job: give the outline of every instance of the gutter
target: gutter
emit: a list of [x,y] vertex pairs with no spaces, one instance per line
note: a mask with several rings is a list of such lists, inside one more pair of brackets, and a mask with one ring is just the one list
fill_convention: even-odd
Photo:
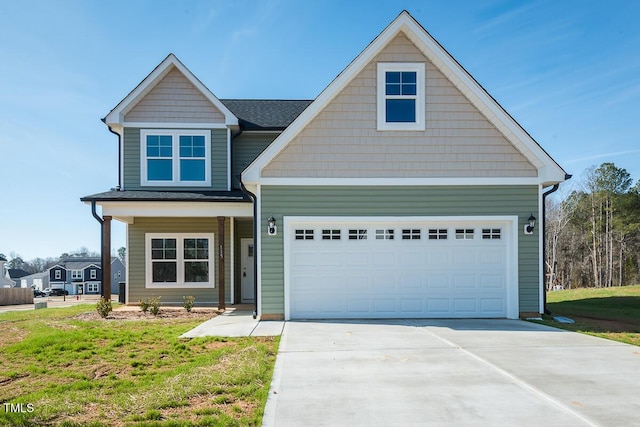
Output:
[[[100,242],[101,263],[104,259],[103,255],[104,245],[104,219],[99,216],[96,211],[96,201],[92,199],[91,204],[91,209],[93,217],[100,223],[100,236],[101,244]],[[101,287],[101,295],[104,296],[104,284]],[[101,264],[101,274],[105,271]],[[105,280],[100,280],[102,284]]]
[[[543,260],[543,266],[545,265],[546,257],[546,238],[547,240],[546,231],[546,198],[551,194],[557,191],[559,187],[559,183],[553,185],[551,189],[543,193],[542,198],[542,220],[543,222],[542,226],[543,234],[542,238],[543,244],[542,252]],[[544,314],[550,315],[551,313],[547,306],[547,292],[545,278],[543,275],[543,306]],[[565,180],[569,180],[573,176],[569,174],[565,174]],[[546,269],[547,268],[543,268],[543,274]]]
[[256,203],[257,197],[246,188],[243,183],[240,174],[237,177],[240,183],[241,189],[252,201],[253,205],[253,230],[254,248],[256,248],[254,251],[253,264],[254,262],[254,281],[253,285],[254,289],[254,304],[253,319],[257,319],[258,301],[258,271],[257,258],[258,260],[257,252],[259,249],[257,245],[258,239],[257,240],[258,227],[259,221],[258,223],[257,201]]

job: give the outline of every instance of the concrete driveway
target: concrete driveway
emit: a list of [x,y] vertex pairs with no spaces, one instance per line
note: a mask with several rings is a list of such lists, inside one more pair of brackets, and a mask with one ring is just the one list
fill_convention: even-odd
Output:
[[263,422],[264,426],[395,426],[418,425],[453,426],[623,426],[640,425],[640,348],[580,334],[567,332],[522,321],[497,320],[392,320],[388,321],[289,322],[285,324]]

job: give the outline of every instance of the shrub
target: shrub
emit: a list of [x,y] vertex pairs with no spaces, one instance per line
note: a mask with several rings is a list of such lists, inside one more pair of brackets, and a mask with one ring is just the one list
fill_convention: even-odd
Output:
[[183,306],[187,312],[191,312],[192,308],[194,307],[195,301],[195,296],[183,296]]
[[113,309],[112,304],[110,299],[105,299],[104,297],[100,297],[100,299],[96,305],[96,309],[99,314],[102,318],[106,318]]
[[156,316],[159,314],[160,310],[160,298],[162,297],[152,297],[147,300],[149,308],[150,313]]
[[140,306],[141,310],[145,313],[147,312],[149,308],[149,304],[147,299],[143,299],[139,301]]

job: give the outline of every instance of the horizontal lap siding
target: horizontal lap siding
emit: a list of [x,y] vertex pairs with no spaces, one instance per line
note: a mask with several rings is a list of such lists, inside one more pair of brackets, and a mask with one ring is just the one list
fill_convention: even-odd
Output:
[[195,191],[218,190],[227,190],[228,186],[227,179],[227,171],[228,167],[227,156],[227,129],[211,129],[211,171],[212,183],[211,187],[189,187],[181,186],[177,187],[141,186],[140,173],[141,175],[140,161],[141,163],[140,154],[141,147],[140,134],[141,128],[124,128],[124,146],[123,151],[124,161],[123,165],[124,177],[124,190],[139,190],[144,189],[156,191]]
[[233,140],[232,147],[232,173],[233,187],[238,188],[240,187],[237,175],[241,174],[243,171],[261,152],[270,145],[272,141],[276,138],[277,134],[266,134],[256,135],[254,134],[244,133]]
[[[261,190],[261,224],[265,224],[270,214],[282,225],[284,216],[454,216],[515,215],[519,216],[518,233],[519,269],[519,312],[537,312],[539,308],[538,234],[540,227],[536,228],[533,236],[524,236],[520,232],[530,214],[538,212],[538,186],[484,186],[402,187],[381,187],[263,186]],[[284,289],[283,232],[274,237],[267,237],[265,227],[261,227],[261,261],[262,271],[261,284],[262,314],[284,314]]]
[[[184,295],[195,295],[197,305],[212,305],[218,303],[218,280],[219,258],[215,256],[215,264],[214,279],[216,284],[216,288],[198,289],[189,288],[179,289],[164,289],[160,288],[146,289],[145,284],[145,233],[214,233],[215,248],[209,248],[217,255],[219,242],[217,218],[138,218],[128,226],[129,276],[127,280],[128,294],[128,302],[135,304],[141,299],[156,296],[162,296],[160,303],[170,305],[182,305]],[[230,219],[226,218],[225,225],[225,298],[229,302],[232,293],[231,284]]]

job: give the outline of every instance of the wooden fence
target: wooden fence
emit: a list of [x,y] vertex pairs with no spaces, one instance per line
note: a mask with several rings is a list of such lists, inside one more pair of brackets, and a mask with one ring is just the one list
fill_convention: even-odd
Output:
[[12,305],[29,304],[33,304],[33,290],[30,288],[0,288],[0,306]]

